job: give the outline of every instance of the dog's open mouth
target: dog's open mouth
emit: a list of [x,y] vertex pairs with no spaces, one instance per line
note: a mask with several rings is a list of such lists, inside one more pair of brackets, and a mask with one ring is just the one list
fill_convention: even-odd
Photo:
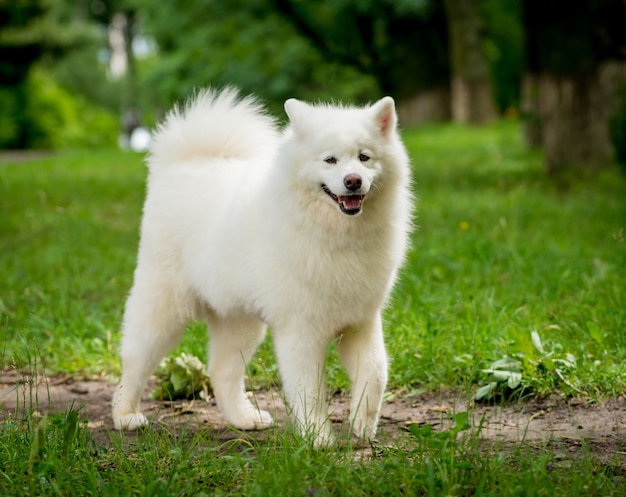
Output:
[[338,204],[340,209],[344,214],[351,215],[355,215],[360,213],[365,195],[361,195],[355,194],[347,196],[338,196],[333,193],[325,184],[321,184],[322,188],[324,192],[328,195]]

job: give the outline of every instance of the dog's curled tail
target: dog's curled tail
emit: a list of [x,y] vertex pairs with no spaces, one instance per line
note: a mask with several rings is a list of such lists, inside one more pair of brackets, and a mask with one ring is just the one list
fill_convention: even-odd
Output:
[[151,145],[149,164],[152,169],[195,158],[237,158],[244,159],[258,157],[272,151],[280,134],[275,119],[268,115],[264,107],[252,97],[241,97],[236,89],[228,87],[220,91],[211,88],[199,91],[182,107],[175,107],[158,128]]

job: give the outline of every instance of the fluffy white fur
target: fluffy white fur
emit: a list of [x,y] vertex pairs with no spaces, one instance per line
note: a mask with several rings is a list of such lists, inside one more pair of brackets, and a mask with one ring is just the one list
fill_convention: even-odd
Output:
[[[115,429],[134,429],[148,422],[138,405],[148,377],[180,338],[188,319],[206,318],[210,332],[209,370],[216,399],[226,421],[239,429],[263,429],[273,422],[271,415],[254,407],[244,392],[244,368],[264,336],[266,324],[271,327],[285,395],[298,429],[313,435],[318,446],[333,440],[328,420],[324,376],[325,355],[328,343],[337,337],[338,351],[352,381],[351,421],[356,436],[374,437],[387,378],[387,362],[380,315],[406,251],[412,205],[408,157],[397,133],[394,103],[389,96],[366,108],[306,104],[291,98],[284,105],[291,122],[283,133],[252,98],[240,99],[235,90],[208,90],[197,95],[184,109],[172,111],[156,134],[149,163],[149,178],[134,285],[126,304],[121,351],[123,374],[112,403]],[[347,184],[348,175],[359,184]]]

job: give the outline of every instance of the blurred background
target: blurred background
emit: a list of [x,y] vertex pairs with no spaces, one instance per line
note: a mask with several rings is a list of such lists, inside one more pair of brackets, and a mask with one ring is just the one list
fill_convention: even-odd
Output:
[[289,97],[311,100],[336,100],[364,103],[388,95],[395,97],[403,127],[450,121],[477,125],[500,119],[520,119],[527,145],[545,149],[545,168],[549,173],[575,168],[596,170],[618,162],[626,164],[626,1],[620,0],[311,0],[0,0],[0,149],[48,149],[122,146],[143,149],[149,138],[145,131],[152,129],[174,103],[186,98],[198,87],[233,84],[264,99],[272,111],[282,116],[282,102]]

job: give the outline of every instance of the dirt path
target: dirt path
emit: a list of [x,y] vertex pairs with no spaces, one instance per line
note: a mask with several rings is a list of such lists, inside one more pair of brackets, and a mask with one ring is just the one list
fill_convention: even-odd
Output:
[[[556,446],[561,453],[574,457],[589,449],[599,460],[610,460],[626,469],[626,397],[613,398],[597,404],[589,404],[576,399],[569,400],[559,399],[534,400],[505,406],[468,405],[467,399],[447,394],[425,394],[394,399],[384,403],[379,427],[381,440],[395,440],[410,423],[431,424],[436,431],[450,426],[450,414],[469,410],[474,426],[483,425],[479,435],[485,442],[504,447],[525,444],[539,448],[547,445]],[[88,420],[88,426],[101,443],[110,443],[110,403],[115,384],[105,381],[78,381],[70,377],[63,376],[33,381],[14,371],[3,371],[0,380],[0,420],[22,415],[27,407],[35,405],[40,413],[64,412],[71,407],[80,408]],[[201,429],[214,430],[219,440],[235,439],[240,435],[226,427],[215,404],[202,402],[156,402],[146,396],[142,402],[144,412],[155,422],[168,427],[188,423]],[[284,405],[279,393],[272,391],[254,392],[254,397],[259,406],[272,412],[280,424],[285,424],[287,417]],[[349,399],[337,395],[331,402],[331,420],[339,424],[344,421],[347,414]]]
[[48,150],[16,150],[8,151],[0,151],[0,166],[9,164],[20,163],[32,160],[50,158],[55,152]]

